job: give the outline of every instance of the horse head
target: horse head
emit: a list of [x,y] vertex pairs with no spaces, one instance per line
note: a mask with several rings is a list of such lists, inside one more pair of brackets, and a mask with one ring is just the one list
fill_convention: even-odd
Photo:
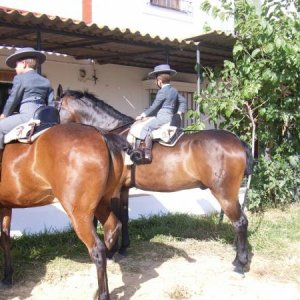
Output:
[[58,95],[59,100],[57,102],[60,112],[61,123],[68,123],[73,122],[86,124],[105,129],[109,131],[122,127],[126,125],[130,125],[134,122],[133,118],[122,113],[117,110],[94,95],[88,92],[84,92],[73,90],[68,90],[61,92],[61,89]]

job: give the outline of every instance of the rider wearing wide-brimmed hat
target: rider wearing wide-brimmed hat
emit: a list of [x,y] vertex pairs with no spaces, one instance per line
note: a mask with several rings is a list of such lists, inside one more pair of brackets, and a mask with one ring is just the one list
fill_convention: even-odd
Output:
[[145,139],[145,162],[147,163],[151,162],[152,158],[151,150],[152,148],[152,137],[151,132],[156,129],[167,123],[171,122],[172,118],[174,114],[178,114],[181,116],[186,112],[187,108],[187,101],[170,83],[172,76],[176,75],[176,71],[170,68],[169,64],[163,64],[155,67],[153,71],[147,75],[151,78],[155,78],[157,86],[160,88],[152,105],[135,119],[138,120],[151,116],[155,116],[155,118],[143,126],[141,137]]
[[54,106],[54,93],[49,80],[37,73],[37,69],[46,59],[45,54],[30,47],[26,47],[17,50],[6,59],[7,66],[15,69],[16,74],[13,80],[13,84],[9,98],[7,100],[2,113],[0,116],[0,161],[1,163],[4,144],[4,136],[15,127],[30,120],[33,116],[36,109],[42,106],[49,105]]

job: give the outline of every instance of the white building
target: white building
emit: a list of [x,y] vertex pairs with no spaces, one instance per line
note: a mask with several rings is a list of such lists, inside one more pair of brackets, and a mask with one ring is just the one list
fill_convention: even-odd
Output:
[[[188,98],[189,108],[194,108],[193,93],[198,89],[199,77],[197,71],[197,50],[200,55],[200,65],[213,66],[222,65],[223,61],[231,57],[233,21],[223,23],[212,19],[200,10],[200,0],[132,0],[128,1],[114,0],[66,0],[62,1],[30,0],[0,0],[0,109],[4,104],[15,72],[6,68],[5,61],[6,57],[15,51],[13,47],[31,46],[45,51],[48,59],[42,67],[42,74],[49,78],[55,91],[60,83],[64,89],[88,90],[123,113],[132,116],[138,115],[148,106],[157,88],[147,79],[147,75],[157,64],[168,63],[179,72],[172,83]],[[132,191],[130,203],[136,202],[136,211],[131,210],[131,218],[143,214],[172,211],[170,203],[161,203],[170,196],[147,193],[148,201],[152,197],[155,201],[145,210],[146,204],[141,206],[136,194],[140,194],[140,191]],[[211,197],[198,191],[193,193],[189,191],[190,205],[186,203],[183,211],[178,204],[178,211],[205,213],[215,209],[215,204],[203,204],[203,197],[210,200]],[[208,22],[215,31],[204,35],[203,25]],[[182,197],[181,192],[173,194],[171,198]],[[196,36],[193,42],[184,40]],[[26,211],[19,210],[18,215]]]

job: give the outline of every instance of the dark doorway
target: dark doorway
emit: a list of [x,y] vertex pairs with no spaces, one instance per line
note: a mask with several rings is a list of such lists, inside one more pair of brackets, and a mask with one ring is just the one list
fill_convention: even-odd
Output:
[[8,98],[12,87],[12,83],[10,83],[0,82],[0,113],[2,113],[7,99]]

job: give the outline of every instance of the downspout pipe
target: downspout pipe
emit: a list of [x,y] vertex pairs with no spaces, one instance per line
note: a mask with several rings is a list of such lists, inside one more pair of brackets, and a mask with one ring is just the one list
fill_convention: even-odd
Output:
[[[36,50],[41,51],[41,32],[39,28],[36,33]],[[40,64],[37,69],[38,74],[41,74],[42,73],[42,69]]]
[[201,90],[201,80],[200,63],[200,43],[197,44],[196,57],[196,62],[197,78],[197,96],[200,96]]

